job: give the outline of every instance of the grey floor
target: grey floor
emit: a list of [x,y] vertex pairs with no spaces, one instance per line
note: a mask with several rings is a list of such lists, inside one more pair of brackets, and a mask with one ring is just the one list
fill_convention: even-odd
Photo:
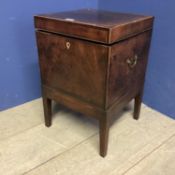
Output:
[[95,121],[84,116],[62,108],[56,105],[54,108],[53,124],[51,128],[46,128],[43,123],[43,112],[41,98],[28,103],[0,112],[0,175],[19,175],[23,174],[32,175],[175,175],[175,121],[143,105],[142,106],[141,118],[137,121],[132,119],[132,110],[122,112],[119,119],[115,121],[110,130],[108,154],[106,158],[99,157],[98,123]]

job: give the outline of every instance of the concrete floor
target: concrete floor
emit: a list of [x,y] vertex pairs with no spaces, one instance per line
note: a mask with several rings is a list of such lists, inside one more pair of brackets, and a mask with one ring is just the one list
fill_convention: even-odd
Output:
[[143,105],[142,106],[141,118],[137,121],[132,119],[132,110],[122,112],[119,119],[115,121],[110,130],[108,154],[106,158],[99,157],[98,124],[96,121],[62,108],[60,110],[58,105],[54,106],[53,126],[47,129],[43,123],[43,112],[41,99],[39,99],[5,111],[0,112],[0,175],[19,175],[23,174],[32,175],[175,175],[175,121]]

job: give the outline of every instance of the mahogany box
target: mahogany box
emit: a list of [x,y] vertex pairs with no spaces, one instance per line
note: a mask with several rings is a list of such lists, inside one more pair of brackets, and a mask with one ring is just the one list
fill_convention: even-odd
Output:
[[149,49],[154,18],[150,16],[102,11],[100,10],[84,9],[80,10],[48,14],[38,15],[34,17],[41,75],[42,91],[43,101],[44,107],[45,123],[48,128],[51,124],[51,101],[53,100],[71,109],[86,115],[93,117],[99,121],[100,139],[100,155],[104,157],[107,153],[107,149],[109,130],[112,119],[117,113],[133,99],[135,99],[134,114],[134,119],[138,119],[142,100],[145,75],[148,57],[148,53]]

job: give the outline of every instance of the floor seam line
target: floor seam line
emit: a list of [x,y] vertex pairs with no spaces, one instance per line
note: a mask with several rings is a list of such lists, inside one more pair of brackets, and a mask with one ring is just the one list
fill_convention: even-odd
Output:
[[39,136],[49,141],[50,142],[60,146],[66,149],[67,149],[67,147],[59,142],[49,138],[41,134],[36,134]]
[[77,144],[73,146],[68,149],[67,149],[64,151],[52,157],[46,161],[29,170],[21,174],[22,175],[24,175],[28,173],[33,171],[34,170],[47,163],[52,160],[53,160],[59,156],[73,149],[78,146],[92,137],[93,137],[98,134],[98,132],[90,136],[84,140]]
[[31,130],[33,128],[38,126],[42,124],[42,121],[41,123],[28,128],[20,131],[15,134],[10,136],[6,138],[1,139],[0,142],[2,142],[14,137],[23,133],[27,131],[27,130]]
[[120,175],[128,175],[125,173],[127,173],[141,162],[148,157],[157,150],[169,140],[173,137],[175,136],[175,133],[169,137],[162,142],[161,144],[156,147],[150,152],[147,154],[142,158],[134,164],[123,173]]

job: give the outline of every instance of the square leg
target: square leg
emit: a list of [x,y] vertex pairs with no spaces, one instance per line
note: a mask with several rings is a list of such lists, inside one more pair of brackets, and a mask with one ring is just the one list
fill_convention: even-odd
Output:
[[103,116],[99,121],[99,126],[100,132],[99,136],[100,134],[100,155],[103,157],[105,157],[107,153],[108,145],[109,128],[110,127],[109,120],[107,116]]
[[142,90],[135,98],[134,111],[133,118],[137,120],[139,119],[141,107],[142,100],[143,94]]
[[52,110],[51,112],[52,106],[52,100],[44,96],[43,97],[43,104],[44,112],[45,122],[45,126],[50,127],[52,122]]

